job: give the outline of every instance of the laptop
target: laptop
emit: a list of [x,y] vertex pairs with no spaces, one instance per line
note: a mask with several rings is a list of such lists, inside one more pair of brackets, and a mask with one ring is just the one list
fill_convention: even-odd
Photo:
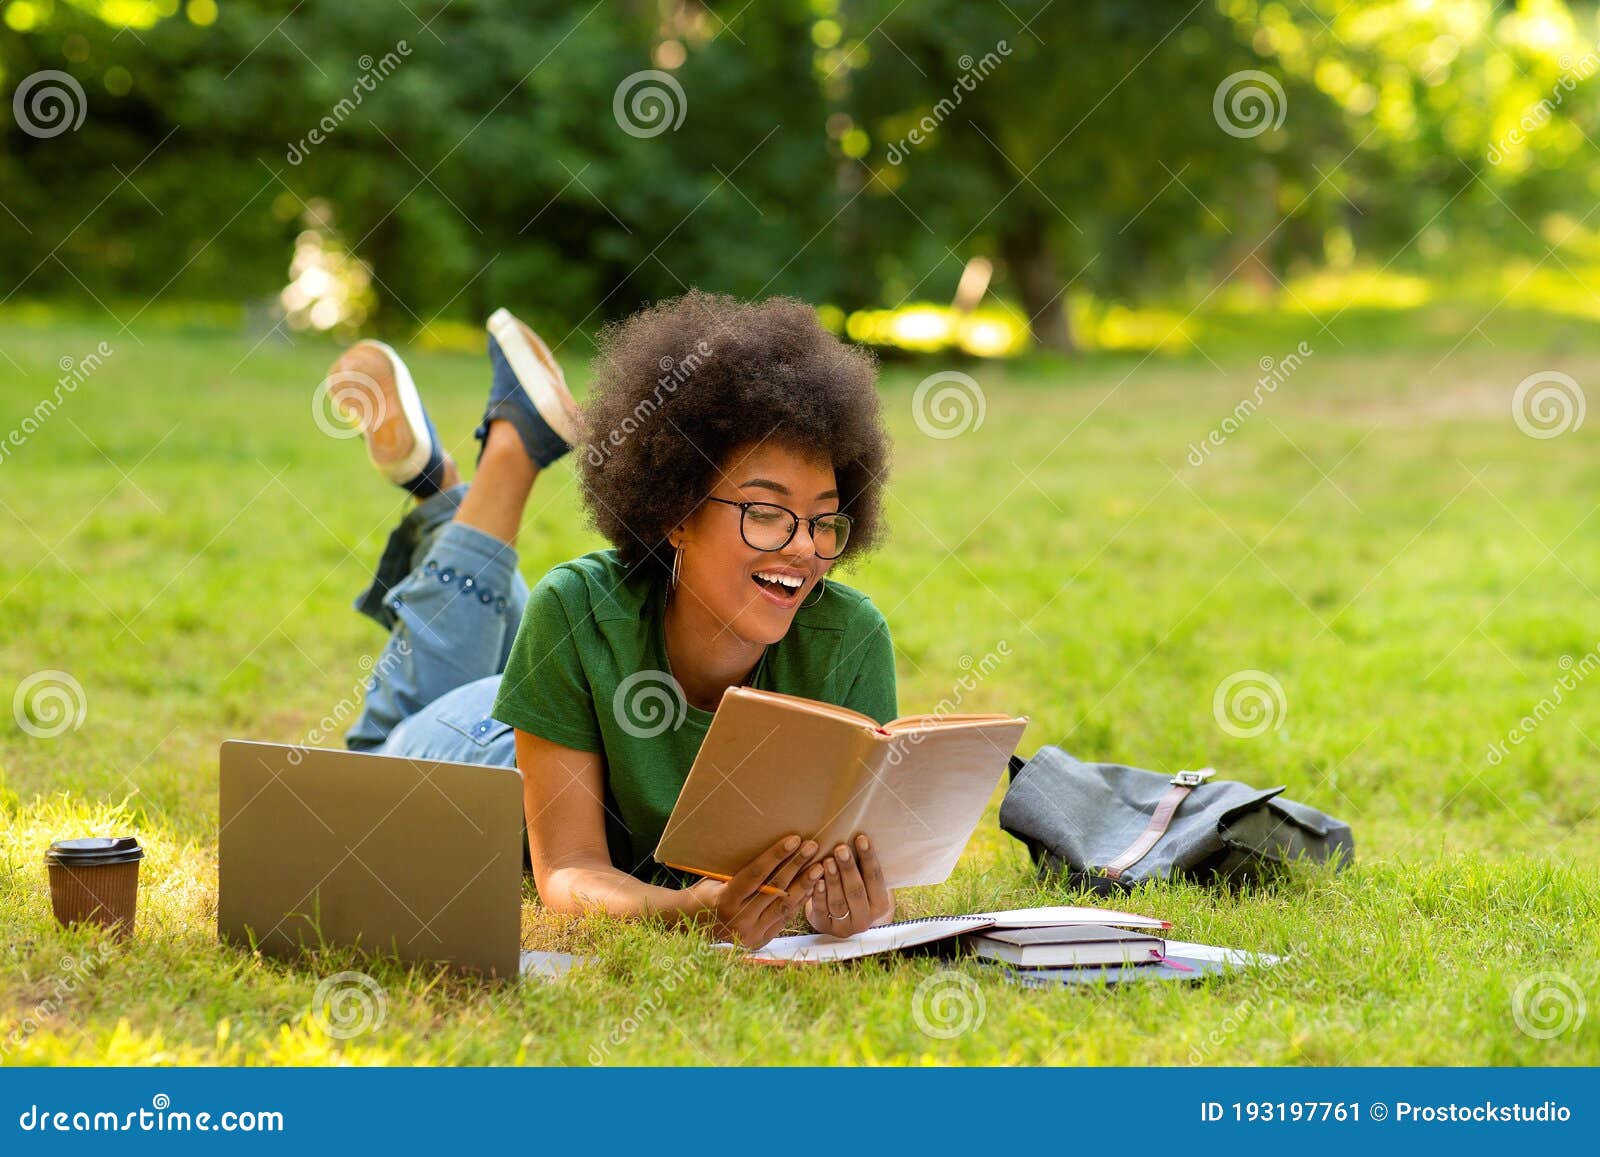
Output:
[[512,769],[256,742],[228,741],[220,745],[219,938],[278,957],[321,946],[345,946],[415,962],[438,962],[476,973],[506,978],[548,967],[541,954],[520,954],[523,847],[522,778]]

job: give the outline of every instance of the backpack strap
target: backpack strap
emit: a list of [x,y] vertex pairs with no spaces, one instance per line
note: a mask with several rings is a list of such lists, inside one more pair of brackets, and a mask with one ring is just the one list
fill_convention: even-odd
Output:
[[1195,771],[1180,771],[1173,778],[1167,791],[1160,800],[1148,825],[1134,842],[1101,870],[1107,876],[1115,880],[1149,853],[1167,831],[1178,808],[1194,789],[1215,774],[1214,769],[1208,768]]

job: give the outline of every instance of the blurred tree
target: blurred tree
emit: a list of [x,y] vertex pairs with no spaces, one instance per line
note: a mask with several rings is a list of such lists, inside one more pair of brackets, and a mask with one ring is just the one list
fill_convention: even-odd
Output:
[[[776,0],[734,32],[700,5],[639,3],[575,6],[553,0],[457,0],[397,9],[385,4],[305,5],[289,0],[228,3],[210,28],[174,17],[127,36],[71,8],[6,44],[5,73],[12,78],[67,64],[91,95],[83,129],[46,140],[7,131],[2,173],[16,238],[0,259],[7,277],[32,291],[68,291],[76,281],[98,293],[259,294],[276,292],[308,204],[372,267],[384,327],[420,326],[442,311],[473,316],[505,300],[553,322],[588,326],[694,284],[735,293],[788,292],[822,300],[835,295],[838,276],[824,249],[806,252],[834,212],[831,162],[821,133],[822,101],[802,49],[810,18],[804,2]],[[113,97],[97,91],[96,76],[114,67],[132,75],[131,89]]]
[[690,284],[745,295],[785,292],[849,309],[948,296],[970,257],[996,259],[996,291],[1020,301],[1042,345],[1071,348],[1070,302],[1204,296],[1230,283],[1272,293],[1298,267],[1457,254],[1472,245],[1544,257],[1552,237],[1580,237],[1600,252],[1600,230],[1588,222],[1600,177],[1600,45],[1594,5],[1540,0],[928,0],[728,0],[466,0],[316,5],[280,0],[0,0],[0,72],[12,115],[0,121],[0,273],[7,294],[133,299],[132,316],[158,298],[268,300],[282,288],[297,235],[312,221],[339,263],[342,245],[369,266],[379,328],[404,331],[512,301],[540,323],[578,333]]
[[[917,233],[904,222],[909,214],[959,260],[975,253],[998,258],[1005,286],[1021,301],[1040,345],[1070,350],[1068,286],[1121,298],[1155,286],[1170,288],[1195,270],[1222,263],[1228,272],[1271,280],[1288,239],[1278,235],[1276,209],[1284,182],[1309,176],[1318,157],[1335,150],[1343,137],[1324,97],[1261,71],[1264,63],[1217,7],[1186,0],[1101,0],[1072,4],[1035,0],[995,6],[938,0],[909,8],[885,0],[867,0],[854,20],[873,32],[870,62],[855,76],[853,111],[874,140],[867,212],[885,237]],[[1240,103],[1220,120],[1212,105],[1220,87]],[[960,262],[953,259],[933,282],[952,284]]]

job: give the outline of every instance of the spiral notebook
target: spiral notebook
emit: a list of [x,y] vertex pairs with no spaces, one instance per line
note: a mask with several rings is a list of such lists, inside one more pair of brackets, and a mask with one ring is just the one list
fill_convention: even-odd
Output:
[[846,939],[819,934],[775,938],[760,949],[746,952],[746,960],[774,964],[837,962],[917,947],[966,934],[993,929],[1025,929],[1100,926],[1166,930],[1171,924],[1157,918],[1093,907],[1054,906],[963,915],[923,917],[871,928]]

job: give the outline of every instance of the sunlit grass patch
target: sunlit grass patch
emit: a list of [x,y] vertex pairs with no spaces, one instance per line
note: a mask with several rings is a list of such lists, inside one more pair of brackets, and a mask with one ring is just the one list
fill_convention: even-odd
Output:
[[[894,631],[903,712],[940,702],[974,661],[1006,642],[1007,655],[963,700],[962,709],[1020,711],[1034,720],[1023,743],[1166,770],[1205,765],[1320,806],[1355,825],[1357,866],[1233,894],[1184,884],[1151,888],[1122,902],[1172,919],[1175,936],[1293,955],[1282,969],[1189,986],[1031,992],[977,970],[970,1026],[946,1039],[925,1032],[916,1009],[949,962],[921,956],[815,970],[750,968],[711,950],[702,937],[523,909],[523,945],[598,958],[561,981],[497,985],[339,950],[282,962],[216,943],[216,746],[226,737],[300,742],[357,682],[384,636],[350,608],[406,499],[377,481],[357,444],[325,437],[311,419],[312,394],[334,350],[261,343],[226,326],[144,327],[0,465],[0,706],[32,672],[66,670],[85,694],[82,725],[46,739],[0,709],[0,1053],[4,1063],[1139,1063],[1594,1063],[1600,1056],[1597,834],[1592,797],[1600,709],[1585,682],[1497,763],[1487,755],[1596,644],[1594,500],[1600,476],[1587,425],[1545,440],[1523,434],[1510,411],[1513,391],[1530,373],[1556,368],[1590,390],[1600,378],[1600,345],[1582,317],[1440,300],[1390,309],[1383,295],[1409,291],[1383,281],[1343,291],[1355,305],[1332,325],[1316,285],[1290,283],[1314,309],[1200,311],[1189,352],[963,363],[984,397],[984,421],[949,439],[929,436],[913,413],[918,384],[946,361],[893,366],[882,393],[896,445],[887,546],[842,576],[872,594]],[[145,845],[138,935],[127,945],[53,922],[42,856],[54,837],[129,832]],[[1086,899],[1054,882],[1040,882],[991,812],[950,881],[902,896],[904,916]],[[102,321],[6,308],[0,331],[1,413],[23,413],[57,379],[59,358],[108,338]],[[405,349],[443,437],[468,465],[486,377],[479,352]],[[540,477],[518,547],[526,576],[600,544],[582,519],[570,470]],[[1286,692],[1280,725],[1250,740],[1227,735],[1212,714],[1215,688],[1242,669],[1269,670]],[[1518,1026],[1519,985],[1548,972],[1586,996],[1588,1015],[1548,1038]],[[1196,466],[1186,449],[1231,416],[1263,371],[1304,339],[1315,349]],[[365,975],[338,1009],[316,994],[345,972]]]

